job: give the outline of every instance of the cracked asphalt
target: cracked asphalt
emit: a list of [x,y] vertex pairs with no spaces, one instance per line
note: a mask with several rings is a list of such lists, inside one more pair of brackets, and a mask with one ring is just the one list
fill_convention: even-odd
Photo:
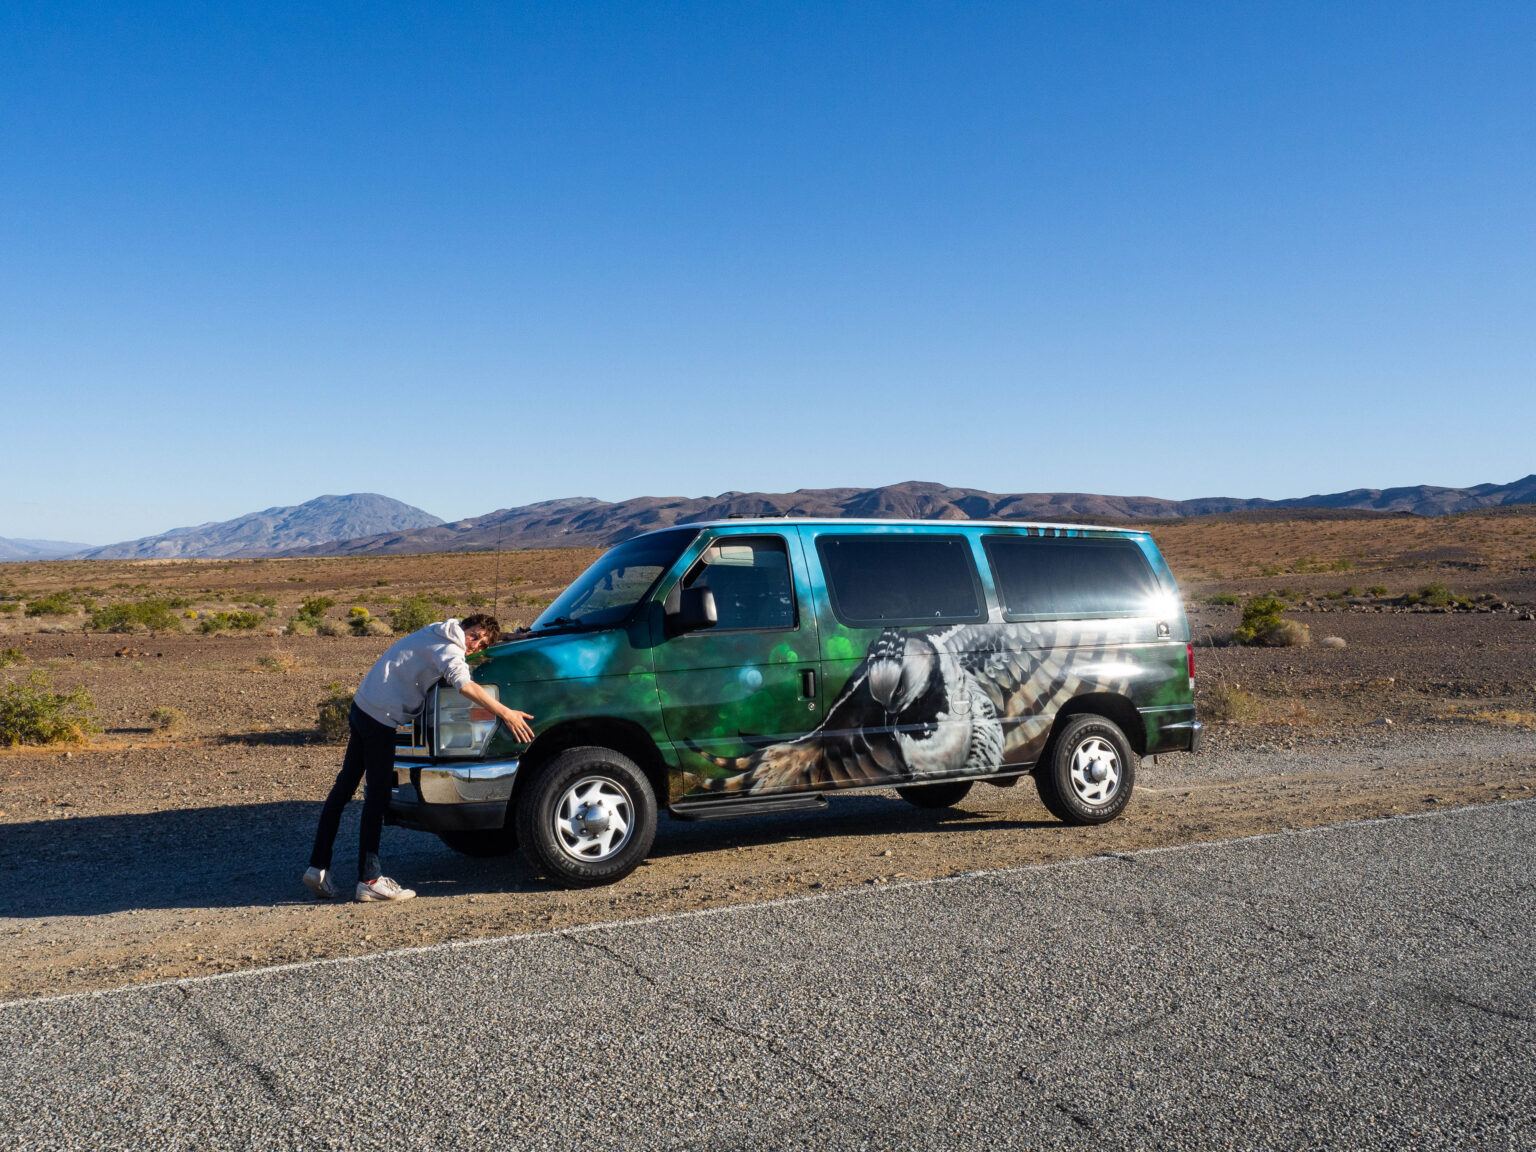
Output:
[[566,1148],[597,1144],[628,1149],[1141,1148],[1530,1148],[1536,1145],[1536,802],[1515,802],[1213,844],[1134,853],[497,940],[0,1006],[0,1147],[23,1149]]

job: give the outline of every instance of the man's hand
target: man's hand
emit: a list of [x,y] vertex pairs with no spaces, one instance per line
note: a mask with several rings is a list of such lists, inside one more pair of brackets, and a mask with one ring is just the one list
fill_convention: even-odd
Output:
[[503,707],[498,710],[501,719],[516,738],[523,743],[531,743],[534,738],[534,734],[528,722],[533,718],[532,714],[521,712]]
[[533,718],[532,714],[517,711],[504,706],[478,683],[470,682],[459,689],[461,694],[497,715],[515,737],[522,743],[531,743],[534,738],[534,734],[528,722]]

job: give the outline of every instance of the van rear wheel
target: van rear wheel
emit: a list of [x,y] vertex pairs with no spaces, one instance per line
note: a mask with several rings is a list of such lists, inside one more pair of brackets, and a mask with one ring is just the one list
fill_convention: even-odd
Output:
[[946,782],[898,787],[897,792],[906,801],[920,808],[929,809],[940,809],[950,807],[958,803],[967,796],[972,787],[972,781],[953,781]]
[[1124,733],[1113,721],[1098,715],[1085,713],[1069,719],[1052,741],[1041,766],[1034,772],[1039,797],[1051,813],[1068,824],[1085,825],[1104,823],[1120,815],[1128,803],[1133,789],[1137,759]]
[[650,781],[631,759],[612,749],[594,746],[568,749],[544,765],[517,796],[517,840],[533,868],[563,887],[591,887],[616,882],[637,868],[652,847],[657,823],[657,804]]

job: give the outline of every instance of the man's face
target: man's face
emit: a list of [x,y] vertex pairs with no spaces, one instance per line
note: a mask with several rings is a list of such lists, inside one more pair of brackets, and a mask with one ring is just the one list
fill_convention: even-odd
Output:
[[466,654],[472,655],[488,647],[490,641],[488,633],[484,630],[479,628],[473,628],[465,631],[465,638]]

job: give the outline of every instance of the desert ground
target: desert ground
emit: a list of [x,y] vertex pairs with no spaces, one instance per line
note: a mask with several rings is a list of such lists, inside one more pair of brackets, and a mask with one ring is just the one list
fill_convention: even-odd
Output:
[[[0,1000],[771,898],[780,895],[1122,851],[1534,795],[1536,772],[1536,511],[1496,510],[1448,517],[1222,517],[1149,524],[1184,589],[1197,649],[1198,703],[1212,733],[1206,752],[1145,762],[1128,813],[1102,829],[1070,829],[1050,819],[1030,788],[977,787],[954,811],[923,813],[884,793],[837,799],[825,813],[700,825],[663,820],[652,861],[617,887],[574,893],[549,888],[519,857],[484,861],[457,856],[430,836],[387,829],[385,858],[423,897],[400,906],[314,905],[298,885],[317,811],[341,755],[316,732],[316,707],[333,683],[351,689],[390,637],[351,632],[359,608],[379,622],[413,597],[426,597],[439,616],[495,607],[504,623],[526,622],[596,554],[588,550],[269,560],[20,563],[0,565],[0,681],[85,689],[97,731],[78,743],[0,749]],[[1312,640],[1304,647],[1229,646],[1245,597],[1278,593]],[[92,632],[90,609],[149,598],[177,604],[175,629]],[[331,635],[288,633],[288,621],[318,597]],[[218,613],[257,617],[251,628],[222,628]],[[336,858],[344,882],[349,868],[345,839]]]

